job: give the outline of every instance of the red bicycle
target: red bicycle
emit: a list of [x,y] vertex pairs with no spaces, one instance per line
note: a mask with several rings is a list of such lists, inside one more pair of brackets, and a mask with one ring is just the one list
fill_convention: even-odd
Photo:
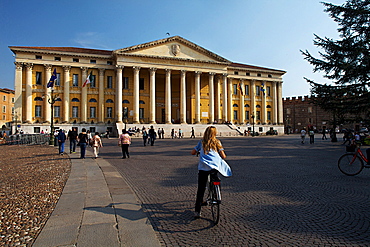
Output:
[[338,163],[338,167],[340,171],[346,175],[351,176],[353,176],[358,174],[362,171],[364,167],[366,168],[370,168],[370,165],[368,165],[368,160],[362,152],[360,148],[360,146],[357,146],[355,152],[353,152],[344,154],[339,158]]

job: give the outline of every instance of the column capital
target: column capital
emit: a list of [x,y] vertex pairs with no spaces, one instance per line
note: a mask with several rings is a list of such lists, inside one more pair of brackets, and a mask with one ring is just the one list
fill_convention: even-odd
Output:
[[14,62],[15,66],[16,66],[16,70],[22,70],[23,68],[24,63],[18,62]]
[[227,73],[223,73],[222,75],[223,77],[227,77],[229,75]]
[[135,66],[134,65],[133,70],[136,72],[140,71],[141,67],[137,66]]
[[105,69],[106,68],[100,68],[98,69],[99,71],[99,75],[102,76],[104,75]]
[[124,65],[116,65],[116,69],[119,70],[123,70],[124,69]]
[[187,70],[181,70],[181,74],[184,75],[182,74],[186,74]]
[[239,79],[240,81],[240,83],[244,83],[245,79]]
[[209,72],[210,77],[211,76],[213,76],[217,73],[213,72]]
[[197,71],[193,72],[197,75],[199,75],[203,73],[200,71]]
[[24,63],[24,64],[28,70],[32,70],[33,68],[33,63]]
[[80,68],[83,72],[87,73],[88,68],[86,67],[80,67]]
[[150,68],[149,69],[149,70],[155,72],[157,69],[158,68],[152,67]]
[[64,70],[64,72],[69,72],[71,68],[71,66],[65,65],[62,66]]
[[171,73],[172,70],[170,69],[165,69],[166,73]]
[[47,71],[51,71],[52,67],[52,65],[50,64],[44,64],[45,70]]

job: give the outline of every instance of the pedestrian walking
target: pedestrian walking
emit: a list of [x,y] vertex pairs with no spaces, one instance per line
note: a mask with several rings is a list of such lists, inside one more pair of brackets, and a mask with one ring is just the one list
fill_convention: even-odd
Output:
[[310,128],[309,130],[310,144],[314,144],[314,136],[315,134],[313,128]]
[[158,138],[161,139],[162,135],[162,131],[159,127],[157,132],[158,134]]
[[142,131],[143,141],[145,147],[147,142],[148,136],[148,134],[145,128],[145,126]]
[[205,131],[203,137],[194,148],[191,152],[192,155],[195,155],[199,153],[198,174],[198,185],[196,201],[195,206],[195,212],[194,217],[198,219],[201,215],[200,213],[209,174],[213,179],[218,179],[218,171],[222,175],[227,177],[232,175],[231,169],[227,163],[223,160],[227,157],[226,156],[224,149],[220,141],[216,138],[217,132],[216,127],[212,126],[208,126]]
[[156,133],[152,125],[151,128],[149,129],[149,133],[150,143],[152,147],[154,144],[154,142],[156,138]]
[[91,139],[90,144],[93,149],[93,151],[95,159],[99,158],[98,157],[99,151],[102,146],[103,148],[101,137],[100,139],[99,132],[95,132],[95,134]]
[[305,141],[306,131],[304,127],[301,131],[301,142],[303,145]]
[[78,146],[80,146],[80,159],[85,159],[86,149],[88,142],[88,138],[87,133],[85,128],[82,128],[81,133],[79,133],[78,138]]
[[58,141],[59,149],[59,154],[62,155],[64,154],[64,148],[65,144],[66,136],[63,130],[61,129],[60,128],[58,135],[58,139],[57,137]]
[[121,146],[122,154],[122,159],[126,159],[126,155],[128,159],[129,157],[130,159],[129,151],[129,147],[131,143],[131,138],[127,132],[126,129],[123,129],[122,132],[121,136],[120,134],[118,145]]
[[77,130],[76,128],[71,128],[73,129],[68,132],[68,138],[70,142],[70,153],[75,153],[76,150],[77,138],[78,135]]
[[171,137],[173,140],[174,137],[174,133],[175,135],[174,130],[173,128],[171,131]]
[[87,130],[86,134],[87,132],[88,141],[88,143],[91,147],[90,142],[91,144],[92,135],[90,131],[91,130]]
[[327,140],[326,133],[326,126],[324,126],[322,132],[322,140],[325,140],[323,139]]
[[191,130],[191,134],[190,138],[195,138],[195,132],[193,126]]
[[183,133],[182,129],[179,129],[179,133],[178,131],[179,135],[179,138],[183,138]]
[[164,132],[165,134],[163,127],[161,131],[162,139],[164,139]]

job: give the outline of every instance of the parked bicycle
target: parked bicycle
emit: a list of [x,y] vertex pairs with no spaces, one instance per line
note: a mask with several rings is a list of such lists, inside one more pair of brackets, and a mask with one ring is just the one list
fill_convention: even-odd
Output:
[[366,168],[370,168],[370,165],[368,165],[368,160],[363,153],[360,148],[360,147],[359,143],[358,146],[355,147],[355,151],[353,152],[348,153],[344,154],[339,158],[338,163],[338,167],[340,171],[346,175],[351,176],[357,175],[358,174],[362,171],[364,167]]
[[220,215],[221,194],[221,181],[218,177],[217,175],[218,171],[215,171],[215,174],[210,174],[208,177],[206,201],[205,202],[202,206],[210,206],[211,211],[212,219],[215,225],[218,224]]

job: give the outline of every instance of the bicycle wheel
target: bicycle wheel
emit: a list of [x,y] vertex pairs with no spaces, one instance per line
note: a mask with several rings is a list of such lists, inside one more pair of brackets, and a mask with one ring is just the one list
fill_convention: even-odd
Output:
[[338,167],[340,171],[346,175],[351,176],[352,176],[356,175],[360,173],[364,167],[363,160],[359,157],[356,155],[348,153],[341,156],[338,161]]
[[219,185],[212,185],[211,202],[210,207],[211,205],[211,208],[212,218],[215,225],[218,224],[220,215],[220,208],[221,198],[220,189]]

